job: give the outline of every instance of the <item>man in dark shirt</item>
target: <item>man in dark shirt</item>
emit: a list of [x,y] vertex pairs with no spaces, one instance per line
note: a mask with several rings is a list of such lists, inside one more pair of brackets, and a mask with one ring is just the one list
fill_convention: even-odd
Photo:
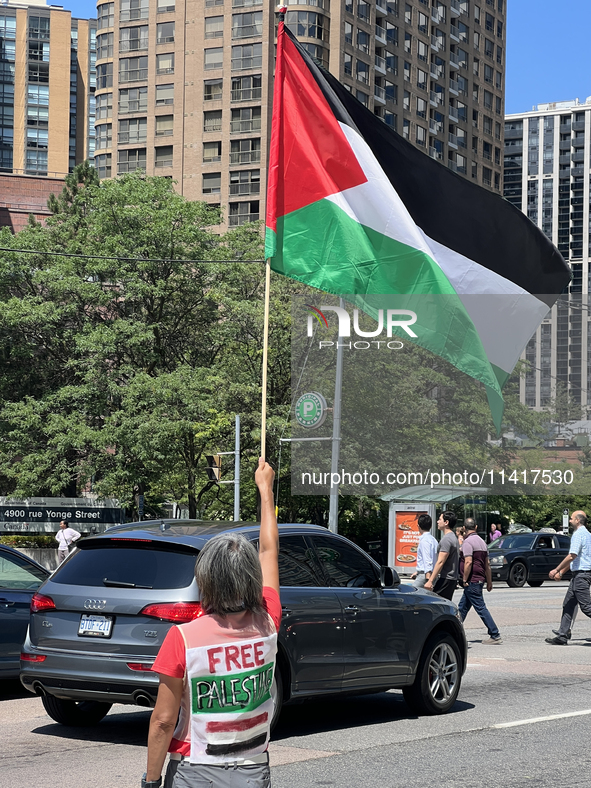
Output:
[[477,526],[472,518],[467,518],[464,523],[466,534],[460,553],[460,576],[464,588],[464,592],[458,607],[463,622],[472,606],[488,629],[489,639],[481,642],[488,645],[501,644],[502,640],[498,628],[486,606],[483,596],[483,587],[485,582],[489,593],[492,589],[492,576],[486,543],[477,533]]
[[444,511],[440,516],[437,522],[438,529],[441,531],[442,535],[438,548],[437,560],[430,578],[423,587],[427,590],[432,590],[439,595],[451,601],[457,584],[459,553],[459,545],[454,530],[457,519],[455,514],[451,511]]

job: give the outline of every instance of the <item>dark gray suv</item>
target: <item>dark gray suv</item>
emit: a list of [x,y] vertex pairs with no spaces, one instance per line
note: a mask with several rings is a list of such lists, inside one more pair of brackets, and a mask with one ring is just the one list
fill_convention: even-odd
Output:
[[[208,523],[176,520],[115,526],[100,536],[85,539],[32,598],[29,632],[21,656],[21,680],[26,689],[41,695],[48,714],[57,722],[69,725],[96,724],[116,702],[152,707],[157,694],[158,676],[149,670],[171,624],[192,620],[201,610],[193,572],[196,556],[208,539],[222,531],[237,530],[256,543],[259,529],[258,524]],[[355,544],[320,527],[305,525],[280,525],[280,579],[283,616],[274,686],[277,719],[283,703],[337,693],[363,693],[400,688],[413,710],[431,715],[448,711],[456,700],[466,663],[466,638],[454,604],[432,593],[402,584],[394,570],[379,566]]]

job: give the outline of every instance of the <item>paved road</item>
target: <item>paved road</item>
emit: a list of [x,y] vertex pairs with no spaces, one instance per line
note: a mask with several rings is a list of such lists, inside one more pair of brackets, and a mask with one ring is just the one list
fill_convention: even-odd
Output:
[[[444,788],[489,788],[498,784],[508,788],[556,785],[567,781],[570,786],[589,786],[591,752],[584,743],[591,731],[591,621],[580,615],[576,623],[574,643],[563,649],[545,644],[544,638],[558,621],[565,583],[515,591],[499,584],[487,599],[505,640],[501,646],[482,646],[479,641],[486,635],[479,619],[471,613],[465,624],[470,647],[469,665],[455,710],[443,717],[419,718],[410,715],[399,691],[286,708],[271,745],[274,788],[304,788],[333,785],[342,788],[363,788],[371,786],[423,788],[428,782]],[[136,788],[145,766],[145,745],[149,713],[117,705],[100,725],[90,730],[66,729],[48,719],[39,700],[21,691],[17,683],[6,683],[0,690],[0,773],[9,788],[87,788]],[[473,753],[476,766],[468,773],[463,772],[464,753]],[[579,716],[534,720],[582,712]],[[518,722],[513,727],[493,727]]]

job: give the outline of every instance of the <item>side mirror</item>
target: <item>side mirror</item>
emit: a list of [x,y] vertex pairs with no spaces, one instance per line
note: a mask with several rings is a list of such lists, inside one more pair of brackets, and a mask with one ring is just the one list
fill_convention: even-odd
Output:
[[394,588],[400,586],[400,579],[398,574],[395,569],[388,566],[380,566],[380,584],[382,588]]

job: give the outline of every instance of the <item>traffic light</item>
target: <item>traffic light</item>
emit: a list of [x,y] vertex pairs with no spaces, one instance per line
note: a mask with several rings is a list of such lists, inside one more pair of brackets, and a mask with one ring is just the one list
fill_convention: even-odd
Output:
[[207,455],[206,457],[208,466],[207,467],[207,476],[209,481],[218,482],[220,479],[222,470],[221,468],[222,460],[221,455]]

